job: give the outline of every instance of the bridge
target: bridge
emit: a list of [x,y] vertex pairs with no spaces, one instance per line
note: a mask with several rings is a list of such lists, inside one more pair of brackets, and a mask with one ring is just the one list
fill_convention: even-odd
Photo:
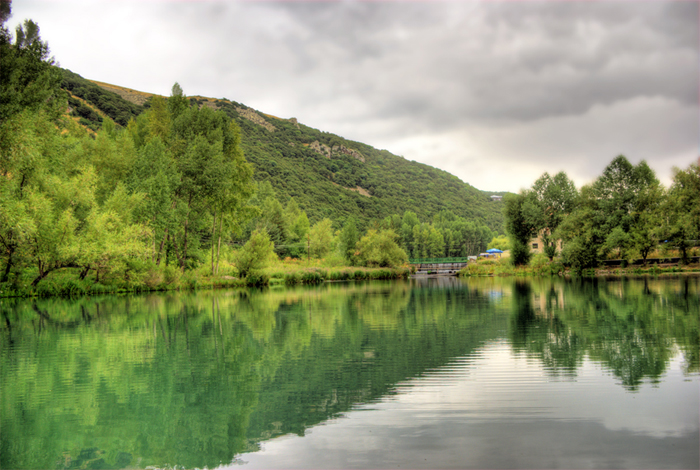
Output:
[[463,258],[419,258],[409,259],[409,263],[416,266],[416,274],[451,274],[455,275],[463,268],[467,265],[469,259],[465,257]]

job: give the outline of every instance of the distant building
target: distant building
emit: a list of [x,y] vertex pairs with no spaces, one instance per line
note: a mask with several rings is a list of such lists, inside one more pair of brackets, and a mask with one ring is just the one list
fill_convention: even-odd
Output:
[[493,195],[489,197],[494,201],[501,201],[503,197],[504,196],[497,195]]
[[[530,248],[533,253],[544,253],[544,244],[541,237],[544,230],[541,230],[536,237],[530,238]],[[562,248],[562,242],[559,238],[556,242],[557,251],[560,252]]]

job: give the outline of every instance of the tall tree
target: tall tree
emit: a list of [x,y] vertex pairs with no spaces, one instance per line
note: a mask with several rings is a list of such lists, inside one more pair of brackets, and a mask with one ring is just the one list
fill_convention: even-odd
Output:
[[25,20],[23,25],[16,26],[15,42],[4,23],[9,15],[4,14],[2,27],[0,29],[0,122],[4,122],[12,116],[25,110],[36,111],[42,110],[49,112],[52,118],[57,118],[65,110],[66,102],[65,95],[60,88],[61,76],[60,70],[54,66],[54,60],[50,55],[48,43],[41,40],[39,26],[31,20]]
[[527,193],[527,199],[522,207],[526,216],[542,240],[544,251],[551,261],[557,253],[557,240],[554,234],[566,215],[572,212],[578,203],[578,193],[573,182],[568,177],[565,172],[559,172],[552,178],[546,171],[533,185]]
[[359,240],[359,233],[356,221],[353,217],[350,217],[345,223],[340,233],[339,240],[339,246],[345,260],[352,265],[354,264],[356,245]]
[[529,240],[536,232],[536,226],[526,215],[526,205],[528,201],[528,193],[522,190],[519,194],[507,194],[504,199],[504,207],[503,211],[505,220],[506,230],[509,236],[511,252],[511,259],[514,265],[520,265],[527,264],[531,256],[529,244]]
[[667,235],[680,252],[683,262],[688,263],[688,248],[692,239],[696,242],[700,237],[700,168],[698,164],[693,163],[685,170],[674,168],[673,182],[668,192],[667,200],[664,206],[666,214],[664,228]]

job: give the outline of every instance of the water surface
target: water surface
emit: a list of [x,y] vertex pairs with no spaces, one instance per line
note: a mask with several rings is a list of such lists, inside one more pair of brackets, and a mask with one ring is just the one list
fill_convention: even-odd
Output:
[[0,300],[3,321],[0,340],[0,468],[345,468],[699,468],[700,384],[699,279],[595,280],[441,279],[325,285],[313,288],[225,291],[63,300]]

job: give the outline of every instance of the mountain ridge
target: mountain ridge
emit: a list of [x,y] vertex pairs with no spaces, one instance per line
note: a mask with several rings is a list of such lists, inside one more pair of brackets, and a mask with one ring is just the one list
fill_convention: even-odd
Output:
[[[364,227],[394,214],[402,215],[407,211],[415,212],[422,221],[429,221],[441,211],[449,211],[460,217],[479,220],[495,232],[503,233],[501,203],[491,200],[490,195],[502,195],[506,192],[482,191],[446,171],[393,154],[387,150],[382,150],[304,125],[295,118],[280,118],[229,99],[189,95],[190,103],[223,111],[238,124],[241,130],[241,143],[246,158],[255,168],[255,180],[259,183],[268,181],[282,202],[293,196],[312,222],[328,217],[339,225],[352,216]],[[70,95],[71,113],[80,119],[80,123],[96,132],[101,126],[100,111],[122,127],[146,110],[152,97],[159,95],[85,78],[68,70],[62,70],[64,75],[62,86]]]

